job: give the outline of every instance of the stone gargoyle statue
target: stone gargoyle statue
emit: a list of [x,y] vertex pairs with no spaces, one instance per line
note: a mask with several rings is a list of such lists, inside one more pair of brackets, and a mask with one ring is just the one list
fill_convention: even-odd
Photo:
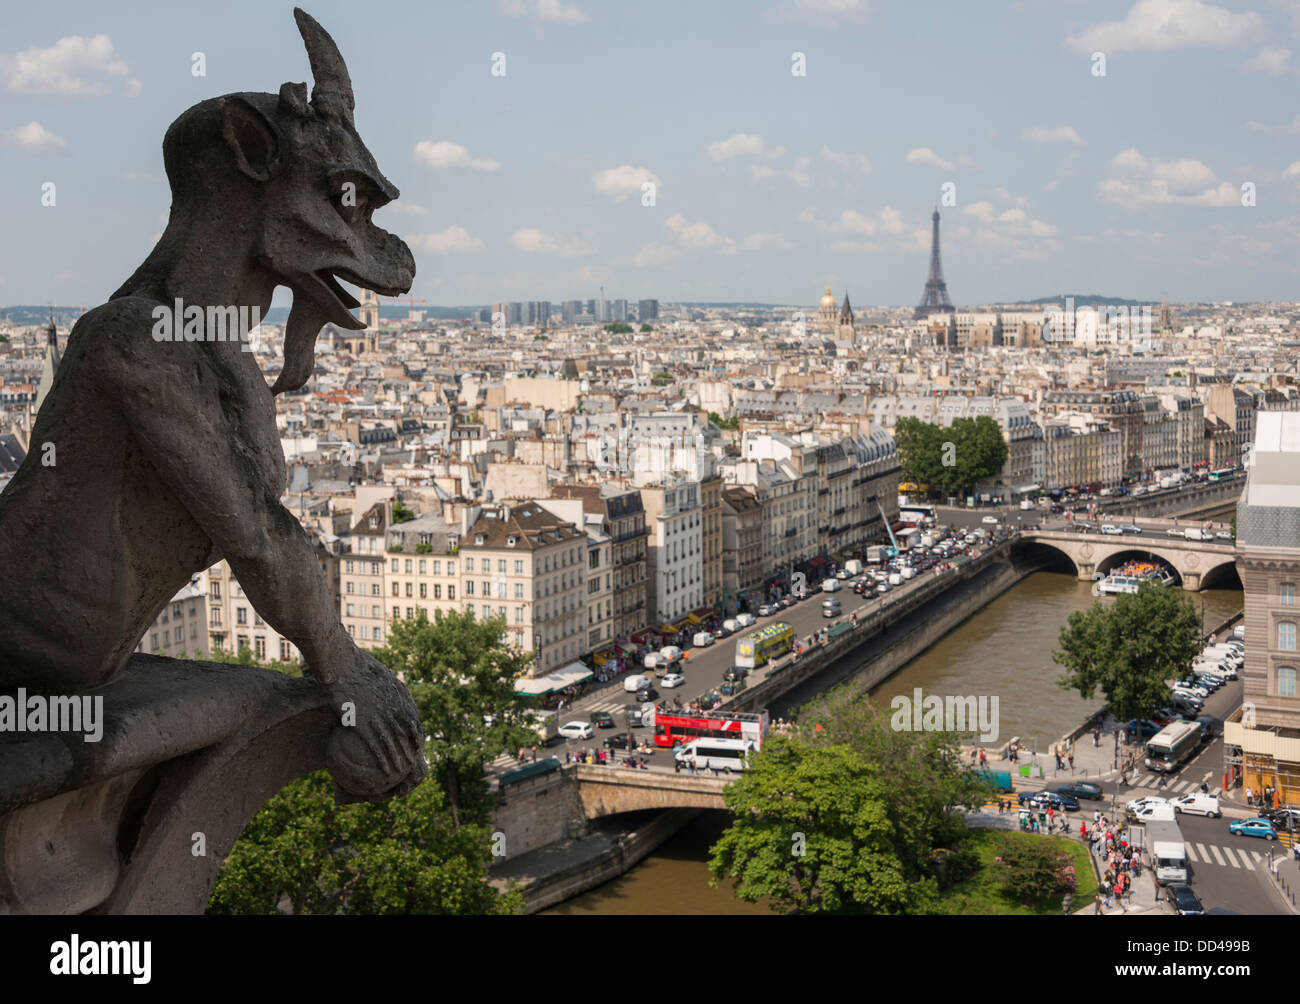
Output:
[[[315,82],[309,102],[305,84],[285,83],[278,94],[240,93],[206,100],[185,111],[167,130],[162,151],[173,198],[168,225],[153,251],[109,301],[80,317],[70,334],[61,366],[36,421],[27,458],[0,498],[0,687],[63,695],[114,683],[149,625],[192,575],[224,557],[260,615],[299,648],[314,682],[342,712],[326,741],[326,760],[340,801],[377,801],[404,794],[427,773],[420,720],[408,691],[385,666],[357,647],[343,628],[308,537],[281,501],[287,470],[275,423],[274,394],[303,386],[313,373],[316,336],[327,321],[348,330],[365,327],[350,311],[359,305],[336,278],[388,295],[404,294],[413,282],[415,262],[405,242],[371,223],[371,212],[398,197],[355,130],[351,78],[334,41],[311,16],[294,9]],[[283,368],[272,388],[243,341],[155,338],[156,308],[175,306],[266,311],[279,284],[292,289],[293,303],[285,331]],[[55,443],[54,464],[42,464],[43,443]]]

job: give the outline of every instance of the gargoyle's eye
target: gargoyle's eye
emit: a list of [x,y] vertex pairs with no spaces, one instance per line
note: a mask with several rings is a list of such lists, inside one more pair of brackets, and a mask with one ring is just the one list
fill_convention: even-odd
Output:
[[363,187],[351,182],[345,182],[340,187],[333,200],[334,207],[344,221],[350,225],[369,219],[371,210],[368,194]]

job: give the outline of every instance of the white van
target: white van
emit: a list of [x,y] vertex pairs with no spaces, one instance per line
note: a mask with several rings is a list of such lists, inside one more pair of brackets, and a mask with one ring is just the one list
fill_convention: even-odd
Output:
[[728,769],[738,771],[745,769],[745,757],[755,749],[754,740],[718,738],[699,738],[691,741],[677,748],[674,752],[675,759],[684,765],[693,764],[697,769],[714,770]]
[[624,690],[630,693],[634,693],[642,689],[652,686],[653,682],[650,677],[642,675],[633,675],[625,678],[623,682]]
[[735,618],[728,618],[722,622],[722,629],[727,635],[734,634],[741,626],[740,622]]
[[842,584],[839,580],[832,578],[828,578],[822,582],[822,591],[828,593],[838,591],[842,588]]
[[707,647],[715,643],[715,637],[709,632],[705,631],[695,633],[693,637],[693,643],[695,647]]
[[752,613],[744,612],[746,613],[739,613],[736,618],[736,621],[740,627],[748,627],[753,625],[756,620]]

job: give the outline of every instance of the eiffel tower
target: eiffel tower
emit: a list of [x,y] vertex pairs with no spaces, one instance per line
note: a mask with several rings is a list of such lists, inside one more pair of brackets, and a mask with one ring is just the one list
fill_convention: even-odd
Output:
[[922,319],[936,313],[954,312],[955,309],[949,298],[942,272],[939,237],[939,214],[936,207],[932,217],[933,228],[929,275],[924,290],[921,304],[915,309],[914,319]]

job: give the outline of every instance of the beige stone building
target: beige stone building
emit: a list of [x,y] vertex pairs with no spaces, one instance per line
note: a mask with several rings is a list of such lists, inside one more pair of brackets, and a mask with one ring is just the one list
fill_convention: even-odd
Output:
[[1243,772],[1243,784],[1258,792],[1267,786],[1278,788],[1281,804],[1300,805],[1300,637],[1300,604],[1296,601],[1300,583],[1300,413],[1266,412],[1258,414],[1253,465],[1238,510],[1238,568],[1245,588],[1245,663],[1243,669],[1243,706],[1224,723],[1225,765]]
[[723,481],[720,474],[715,473],[700,481],[700,495],[702,512],[703,606],[720,608],[723,592],[723,547],[722,502]]

